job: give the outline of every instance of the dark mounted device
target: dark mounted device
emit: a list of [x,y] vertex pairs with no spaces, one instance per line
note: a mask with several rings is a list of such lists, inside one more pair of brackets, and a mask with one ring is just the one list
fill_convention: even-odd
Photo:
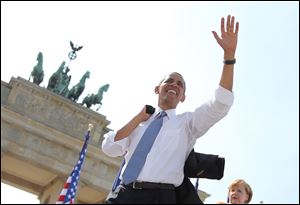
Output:
[[155,112],[155,108],[154,107],[150,105],[146,105],[146,113],[151,115]]

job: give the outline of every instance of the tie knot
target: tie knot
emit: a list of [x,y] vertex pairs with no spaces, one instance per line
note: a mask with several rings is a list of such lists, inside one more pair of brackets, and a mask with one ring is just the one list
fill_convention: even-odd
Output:
[[160,114],[158,116],[158,118],[162,118],[168,115],[167,114],[165,111],[164,111],[160,112]]

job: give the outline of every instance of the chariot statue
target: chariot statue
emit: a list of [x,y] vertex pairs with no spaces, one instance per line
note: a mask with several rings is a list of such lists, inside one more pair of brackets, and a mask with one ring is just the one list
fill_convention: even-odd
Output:
[[76,102],[81,94],[85,88],[85,83],[86,79],[90,77],[90,73],[88,70],[82,77],[80,81],[74,86],[72,88],[67,95],[67,98],[72,100]]
[[101,103],[103,97],[103,93],[108,91],[109,85],[110,84],[106,84],[104,85],[98,89],[98,93],[96,94],[91,94],[91,95],[89,94],[84,98],[81,104],[83,105],[86,104],[87,108],[88,108],[92,107],[90,106],[96,104],[100,104],[99,109],[98,107],[97,112],[102,105],[102,101]]

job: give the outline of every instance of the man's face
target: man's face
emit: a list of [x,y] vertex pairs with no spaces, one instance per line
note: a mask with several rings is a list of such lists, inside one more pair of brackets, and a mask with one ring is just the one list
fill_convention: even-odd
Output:
[[165,110],[167,109],[171,109],[176,108],[179,102],[183,102],[185,99],[185,93],[184,95],[185,89],[185,83],[181,75],[180,75],[176,73],[172,73],[168,75],[167,75],[160,85],[155,87],[155,93],[159,94],[159,103],[158,101],[159,107],[160,107]]

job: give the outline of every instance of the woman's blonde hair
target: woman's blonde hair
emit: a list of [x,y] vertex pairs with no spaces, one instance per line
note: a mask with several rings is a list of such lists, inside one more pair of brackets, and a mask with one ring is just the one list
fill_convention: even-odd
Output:
[[228,188],[228,199],[229,197],[229,193],[232,188],[237,185],[244,185],[246,191],[248,195],[248,198],[246,202],[247,204],[251,201],[253,194],[252,190],[249,184],[243,180],[241,179],[237,179],[233,181]]

